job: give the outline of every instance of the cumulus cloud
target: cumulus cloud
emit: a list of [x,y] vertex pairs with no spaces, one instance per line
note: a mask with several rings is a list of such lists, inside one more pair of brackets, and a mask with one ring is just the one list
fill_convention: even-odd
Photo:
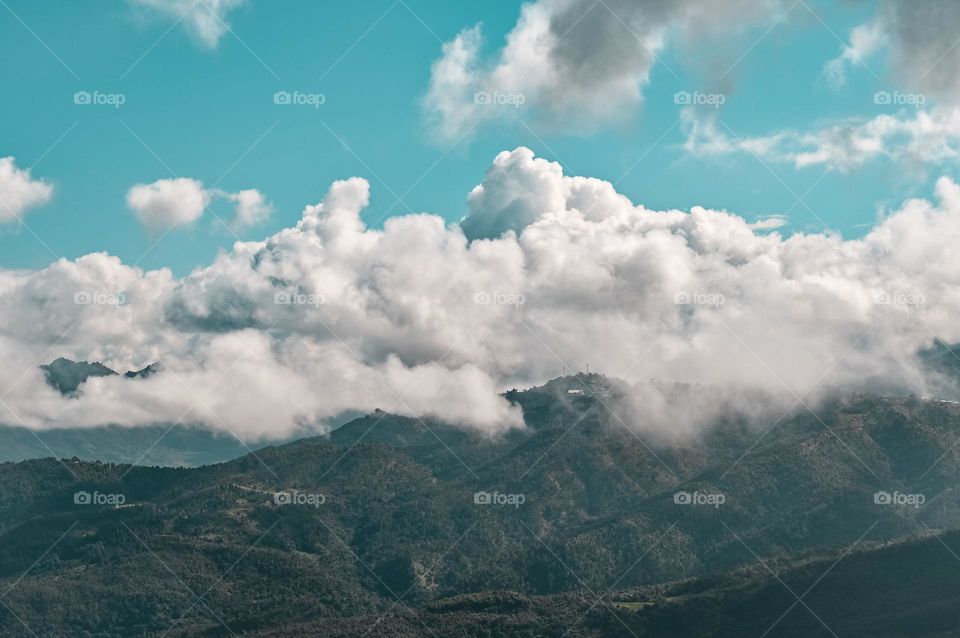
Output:
[[126,197],[127,204],[144,226],[153,231],[160,231],[193,223],[201,217],[210,201],[210,196],[198,180],[187,178],[160,179],[150,184],[138,184],[130,188]]
[[[684,148],[687,153],[701,157],[720,156],[742,153],[754,155],[767,161],[790,163],[797,168],[824,165],[843,171],[854,170],[871,161],[885,159],[921,167],[925,165],[956,165],[960,155],[960,109],[941,107],[928,111],[915,109],[894,114],[882,114],[871,119],[855,118],[809,131],[785,130],[762,136],[741,136],[720,127],[715,116],[702,117],[690,108],[682,112],[681,117],[686,134]],[[883,92],[878,95],[883,103],[895,99],[893,94]]]
[[146,228],[154,232],[166,230],[191,224],[200,219],[213,199],[222,198],[235,204],[234,218],[229,222],[231,228],[238,230],[259,224],[267,220],[272,212],[272,206],[260,191],[248,188],[234,193],[217,189],[205,189],[201,181],[189,178],[160,179],[150,184],[137,184],[129,189],[126,197],[127,205]]
[[[470,194],[470,213],[460,226],[428,213],[390,218],[381,229],[366,228],[359,217],[370,198],[365,179],[335,182],[321,203],[305,207],[300,223],[258,242],[239,242],[209,265],[177,279],[168,270],[142,271],[103,253],[59,261],[37,272],[0,271],[0,355],[6,363],[0,370],[0,421],[42,427],[112,423],[130,425],[182,421],[230,430],[246,438],[286,435],[323,424],[340,413],[377,408],[408,415],[429,415],[491,432],[521,424],[521,415],[497,394],[498,390],[537,383],[583,365],[629,380],[704,384],[713,394],[639,385],[640,412],[624,411],[628,425],[673,435],[689,434],[706,424],[709,405],[682,400],[685,392],[701,397],[794,396],[827,384],[869,388],[880,378],[886,388],[926,390],[928,380],[915,355],[938,336],[948,342],[960,342],[960,255],[960,184],[941,178],[933,201],[911,200],[890,214],[861,239],[845,240],[835,234],[779,234],[728,212],[705,209],[654,211],[630,201],[604,180],[564,175],[560,167],[523,148],[498,155],[482,184]],[[159,359],[166,370],[147,379],[96,378],[83,385],[79,398],[67,399],[47,386],[37,365],[57,356],[101,361],[117,370],[137,369]],[[669,412],[679,396],[687,411]]]
[[245,4],[246,0],[129,0],[133,5],[147,9],[165,17],[176,20],[206,48],[215,49],[223,35],[229,30],[228,16],[231,11]]
[[42,180],[33,180],[29,169],[21,169],[16,166],[14,156],[0,158],[0,224],[22,219],[23,215],[31,208],[45,204],[51,200],[54,190],[52,185]]
[[502,152],[495,159],[483,183],[475,187],[468,197],[469,215],[460,223],[464,232],[469,239],[498,237],[508,230],[519,231],[532,223],[545,212],[562,210],[565,204],[565,193],[563,189],[562,170],[558,164],[534,157],[531,149],[521,148],[513,152]]
[[234,218],[230,224],[235,228],[240,229],[258,225],[269,219],[273,209],[262,193],[254,189],[246,189],[233,193],[224,193],[225,197],[236,205]]
[[517,113],[518,108],[531,109],[550,123],[561,123],[568,128],[590,128],[623,118],[642,102],[642,88],[648,83],[651,70],[671,37],[691,46],[722,33],[726,39],[736,36],[737,32],[768,20],[786,5],[782,0],[727,0],[712,2],[689,0],[541,0],[523,5],[519,19],[507,37],[505,45],[491,62],[481,58],[482,33],[480,24],[464,30],[444,46],[441,58],[434,63],[424,105],[429,123],[441,139],[452,140],[469,133],[477,122]]

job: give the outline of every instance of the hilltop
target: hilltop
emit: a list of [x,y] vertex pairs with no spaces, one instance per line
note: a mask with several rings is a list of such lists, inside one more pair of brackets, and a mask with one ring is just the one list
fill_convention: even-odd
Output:
[[[0,588],[18,583],[4,600],[0,623],[17,635],[11,611],[44,635],[129,635],[176,628],[182,634],[230,635],[220,620],[233,632],[280,631],[278,626],[317,623],[333,628],[390,612],[386,627],[406,626],[420,615],[445,609],[451,623],[492,595],[494,615],[506,623],[522,601],[585,599],[585,592],[632,591],[749,566],[759,557],[772,561],[842,551],[856,542],[879,543],[960,527],[955,478],[960,469],[960,406],[912,398],[838,397],[819,406],[816,414],[796,409],[770,428],[732,419],[694,439],[677,441],[632,428],[613,400],[623,384],[591,376],[583,393],[568,393],[576,379],[564,378],[530,390],[506,393],[523,409],[527,426],[496,437],[433,420],[373,412],[325,435],[265,448],[218,465],[175,469],[48,459],[0,464]],[[78,493],[123,496],[122,508],[74,502]],[[875,502],[880,493],[924,495],[921,507]]]

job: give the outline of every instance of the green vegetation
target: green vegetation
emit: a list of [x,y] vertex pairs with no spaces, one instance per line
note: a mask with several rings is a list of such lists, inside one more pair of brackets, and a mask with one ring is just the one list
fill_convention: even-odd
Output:
[[[528,427],[494,439],[439,423],[374,412],[324,436],[266,448],[226,463],[188,469],[46,459],[0,464],[0,593],[0,634],[7,636],[100,636],[169,635],[358,636],[410,636],[561,636],[573,624],[572,636],[628,635],[625,624],[640,636],[736,636],[713,627],[759,627],[769,614],[782,613],[795,599],[756,561],[759,556],[800,594],[860,537],[862,542],[809,594],[809,605],[850,631],[840,635],[891,635],[908,624],[935,629],[904,612],[863,608],[895,623],[866,622],[877,634],[857,634],[855,601],[905,587],[904,597],[930,595],[929,607],[946,622],[960,568],[935,538],[883,547],[883,542],[960,527],[955,478],[960,470],[960,410],[953,404],[862,396],[827,402],[815,417],[804,411],[790,415],[760,440],[763,430],[733,419],[695,441],[669,444],[655,437],[628,432],[609,411],[618,402],[618,384],[590,374],[587,393],[569,395],[570,378],[508,396],[524,409]],[[926,502],[919,508],[874,503],[875,492],[924,493]],[[819,635],[797,608],[774,635]],[[477,492],[525,496],[522,505],[475,504]],[[721,506],[675,503],[677,493],[725,495]],[[121,508],[97,503],[112,495],[123,495]],[[76,502],[78,492],[90,495],[90,504]]]

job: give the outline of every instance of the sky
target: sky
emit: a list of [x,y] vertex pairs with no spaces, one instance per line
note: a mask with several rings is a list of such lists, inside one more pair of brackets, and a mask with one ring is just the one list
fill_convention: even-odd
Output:
[[[55,256],[71,258],[102,250],[147,268],[172,267],[179,275],[207,262],[238,238],[254,240],[296,222],[304,205],[318,200],[332,180],[361,175],[372,183],[372,202],[363,219],[375,227],[391,215],[426,211],[456,222],[466,213],[466,197],[498,152],[523,145],[563,165],[568,174],[593,176],[613,182],[621,192],[652,207],[689,209],[693,204],[736,211],[750,219],[784,215],[793,231],[837,231],[850,238],[863,235],[879,214],[908,196],[928,195],[939,172],[905,180],[901,167],[878,159],[845,174],[822,165],[798,168],[748,155],[715,159],[684,149],[686,138],[676,92],[723,93],[723,104],[705,114],[718,119],[722,131],[745,138],[784,129],[809,130],[825,122],[909,111],[912,107],[875,105],[874,92],[897,89],[882,55],[871,57],[866,67],[851,69],[846,87],[833,89],[824,77],[824,64],[839,55],[855,27],[869,21],[878,9],[873,2],[786,4],[744,28],[734,42],[668,43],[656,57],[644,86],[642,102],[623,109],[613,121],[570,127],[538,114],[534,101],[502,111],[461,139],[439,139],[429,117],[431,67],[461,30],[482,23],[484,55],[494,56],[520,16],[521,2],[451,2],[371,0],[355,3],[301,1],[220,3],[224,28],[204,36],[189,17],[177,20],[193,3],[176,1],[57,3],[4,0],[0,22],[3,92],[1,153],[56,187],[51,201],[18,223],[0,226],[0,264],[9,268],[41,268]],[[242,229],[225,228],[230,202],[215,201],[207,218],[157,239],[156,229],[143,228],[125,202],[131,185],[184,176],[230,191],[257,189],[274,205],[270,219]],[[319,106],[274,104],[278,90],[324,96]],[[123,104],[74,104],[77,91],[122,95]]]
[[[494,433],[522,425],[522,415],[498,393],[587,367],[642,386],[633,425],[670,436],[694,433],[721,410],[805,405],[832,388],[958,397],[960,390],[920,356],[938,340],[960,343],[960,185],[956,174],[960,129],[960,5],[952,0],[819,2],[812,0],[537,0],[526,2],[144,0],[62,3],[0,0],[0,74],[0,360],[0,422],[35,428],[192,423],[253,440],[323,430],[340,415],[373,410],[432,417]],[[39,366],[57,357],[102,362],[120,372],[159,363],[163,371],[148,378],[103,377],[87,381],[76,396],[63,396],[48,384]],[[661,388],[675,381],[710,389],[680,407]]]

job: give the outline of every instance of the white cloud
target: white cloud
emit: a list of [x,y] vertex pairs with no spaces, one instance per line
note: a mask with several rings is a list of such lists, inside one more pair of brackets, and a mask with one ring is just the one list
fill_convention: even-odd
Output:
[[754,222],[749,224],[749,228],[756,230],[770,230],[780,228],[785,226],[790,222],[785,216],[777,215],[772,215],[759,219]]
[[478,114],[478,105],[474,103],[474,95],[480,89],[476,79],[477,70],[475,68],[482,40],[480,25],[458,33],[455,39],[443,45],[443,55],[432,65],[430,89],[423,102],[431,127],[441,139],[452,140],[468,132]]
[[[960,186],[945,177],[938,182],[936,201],[910,200],[858,240],[845,240],[835,234],[780,234],[722,210],[654,211],[635,204],[602,180],[564,175],[559,167],[522,148],[498,156],[482,184],[470,196],[470,213],[463,225],[488,238],[469,241],[459,226],[427,213],[390,218],[381,229],[365,228],[359,217],[369,198],[368,182],[357,178],[334,183],[322,203],[306,207],[299,223],[259,242],[239,242],[209,265],[178,279],[167,270],[141,271],[102,253],[57,262],[38,272],[0,271],[0,359],[0,388],[14,414],[0,408],[0,422],[25,423],[33,427],[186,421],[231,430],[244,437],[287,435],[347,411],[381,409],[411,415],[430,415],[493,432],[519,423],[519,413],[496,394],[497,390],[537,383],[583,365],[633,381],[652,379],[706,384],[728,404],[738,396],[805,391],[818,384],[872,388],[878,378],[891,387],[926,390],[927,379],[915,356],[936,334],[948,342],[960,342],[960,252]],[[36,361],[60,356],[101,361],[118,370],[137,369],[160,359],[167,371],[144,380],[101,378],[87,382],[79,399],[65,399],[46,385]],[[639,427],[676,435],[709,423],[710,401],[679,406],[651,385],[641,399],[648,410],[630,422]],[[98,303],[74,303],[77,292],[99,293]]]
[[133,5],[149,9],[165,17],[179,21],[202,45],[210,49],[215,49],[223,35],[229,30],[228,16],[231,11],[245,4],[246,0],[129,0]]
[[206,189],[199,180],[189,178],[159,179],[151,184],[137,184],[129,189],[126,197],[127,205],[146,228],[154,232],[191,224],[200,219],[211,202],[216,198],[225,199],[235,204],[234,216],[229,222],[230,227],[236,230],[246,229],[266,221],[272,213],[273,208],[262,192],[255,189],[247,189],[231,193],[220,189]]
[[54,190],[52,185],[42,180],[36,180],[32,178],[29,169],[19,169],[15,164],[15,157],[0,157],[0,224],[21,219],[26,212],[31,208],[45,204],[51,200]]
[[562,170],[558,164],[534,157],[533,152],[525,147],[512,152],[504,151],[497,156],[488,172],[484,183],[475,187],[468,197],[470,214],[462,222],[463,231],[470,239],[498,237],[508,230],[519,231],[533,222],[544,213],[562,211],[565,205],[565,193],[563,188]]
[[[671,37],[690,47],[703,45],[721,35],[726,41],[752,26],[765,22],[785,5],[781,0],[726,0],[706,3],[695,0],[608,0],[598,3],[591,0],[539,0],[522,6],[520,17],[492,62],[480,58],[482,35],[480,25],[465,30],[444,46],[441,58],[433,64],[430,87],[423,101],[427,118],[437,136],[448,142],[468,133],[475,123],[497,118],[506,118],[531,110],[549,123],[575,130],[591,128],[626,118],[642,101],[642,89],[648,82],[652,68]],[[723,55],[722,47],[712,47],[710,57],[715,60]]]
[[254,189],[246,189],[233,193],[224,193],[223,196],[236,204],[234,217],[230,225],[237,229],[242,229],[258,225],[269,219],[273,209],[262,193]]
[[854,170],[871,161],[883,158],[916,166],[954,164],[960,159],[960,109],[941,107],[930,111],[916,110],[879,115],[871,119],[853,119],[809,131],[784,130],[761,136],[740,136],[719,126],[715,118],[703,118],[692,109],[684,110],[681,115],[687,138],[683,147],[687,153],[697,156],[723,156],[740,153],[752,154],[766,161],[790,163],[797,168],[819,165],[828,165],[842,171]]
[[161,231],[171,228],[190,224],[198,220],[203,214],[211,199],[210,194],[204,190],[202,183],[197,180],[188,178],[160,179],[150,184],[138,184],[130,188],[126,197],[127,204],[144,226],[153,231]]
[[827,63],[824,68],[824,75],[827,81],[832,87],[837,88],[845,86],[847,82],[847,74],[850,68],[866,65],[866,60],[882,47],[887,42],[883,22],[877,21],[872,23],[858,26],[852,30],[849,45],[845,45],[840,55]]

